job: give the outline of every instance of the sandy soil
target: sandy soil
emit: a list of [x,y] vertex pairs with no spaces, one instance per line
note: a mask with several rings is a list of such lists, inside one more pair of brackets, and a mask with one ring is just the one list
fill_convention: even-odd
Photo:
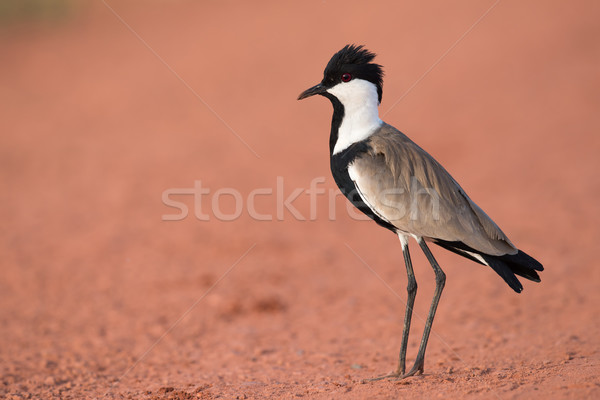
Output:
[[[49,20],[4,23],[0,37],[0,294],[0,398],[145,398],[152,399],[319,398],[514,398],[567,399],[600,398],[600,269],[597,261],[600,182],[599,2],[500,2],[438,64],[434,64],[494,3],[490,2],[376,3],[328,1],[266,4],[166,2],[128,3],[108,1],[118,17],[101,1]],[[540,284],[526,282],[523,294],[516,295],[492,271],[439,249],[433,249],[448,278],[426,357],[426,374],[406,380],[361,384],[361,380],[391,371],[396,365],[404,309],[406,278],[398,239],[369,221],[356,221],[336,192],[328,167],[329,102],[322,98],[298,103],[295,96],[318,80],[331,54],[348,42],[366,43],[387,71],[381,114],[441,161],[520,248],[537,257],[546,267]],[[414,358],[433,289],[433,274],[417,247],[412,250],[419,288],[408,361]],[[164,221],[179,211],[162,203],[165,190],[188,208],[187,219]],[[316,188],[326,191],[312,199],[305,191],[317,177]],[[211,192],[195,198],[191,195],[196,181]],[[297,190],[294,209],[278,205]]]

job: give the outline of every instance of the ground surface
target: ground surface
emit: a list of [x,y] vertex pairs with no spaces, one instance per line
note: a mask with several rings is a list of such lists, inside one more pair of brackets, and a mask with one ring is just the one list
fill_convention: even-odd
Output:
[[[68,3],[48,19],[34,14],[3,25],[0,38],[0,343],[0,398],[147,398],[151,399],[328,398],[600,398],[600,269],[598,264],[600,180],[598,2],[501,2],[457,43],[493,2],[451,2],[375,4],[330,1],[285,4],[154,2],[141,4],[110,1],[116,15],[102,1],[70,9]],[[541,285],[524,281],[525,292],[517,296],[490,270],[436,248],[434,253],[449,276],[427,352],[425,375],[401,381],[361,384],[361,380],[391,371],[395,367],[404,310],[406,278],[399,244],[394,236],[368,221],[355,221],[336,192],[328,170],[329,103],[325,99],[294,100],[301,91],[317,82],[331,54],[348,42],[364,43],[377,52],[387,74],[381,111],[385,120],[400,128],[444,164],[478,204],[490,214],[515,243],[545,264]],[[414,358],[433,288],[433,274],[415,245],[412,250],[419,288],[408,361]],[[313,201],[304,191],[286,208],[281,201],[318,178],[316,188],[326,190]],[[187,219],[164,221],[180,211],[163,203],[163,192],[188,207]],[[211,192],[193,200],[194,181]]]

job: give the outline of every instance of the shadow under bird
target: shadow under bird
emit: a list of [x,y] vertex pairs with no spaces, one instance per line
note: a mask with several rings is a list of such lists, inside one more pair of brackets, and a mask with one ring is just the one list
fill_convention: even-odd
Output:
[[[398,235],[401,243],[408,279],[408,293],[398,366],[395,372],[375,379],[408,377],[423,372],[426,347],[434,318],[446,278],[426,243],[433,243],[494,270],[518,294],[523,288],[516,275],[540,283],[537,271],[543,271],[543,266],[536,260],[517,248],[487,214],[473,202],[451,175],[431,156],[402,133],[379,118],[378,107],[382,98],[383,72],[381,66],[372,62],[376,55],[362,46],[347,45],[332,56],[325,69],[322,81],[299,95],[298,100],[318,94],[329,99],[334,107],[329,142],[331,171],[340,190],[356,207],[380,225]],[[436,286],[415,363],[409,371],[405,371],[407,345],[417,287],[408,246],[409,236],[416,240],[434,270]]]

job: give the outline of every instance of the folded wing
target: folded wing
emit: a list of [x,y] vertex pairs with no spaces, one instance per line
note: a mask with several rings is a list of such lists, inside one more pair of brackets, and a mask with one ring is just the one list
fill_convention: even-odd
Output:
[[363,200],[375,214],[401,231],[432,240],[438,239],[447,242],[459,242],[480,253],[495,256],[518,253],[517,249],[500,229],[482,209],[477,206],[444,168],[431,156],[399,131],[385,123],[369,140],[369,151],[358,156],[349,167],[349,174]]

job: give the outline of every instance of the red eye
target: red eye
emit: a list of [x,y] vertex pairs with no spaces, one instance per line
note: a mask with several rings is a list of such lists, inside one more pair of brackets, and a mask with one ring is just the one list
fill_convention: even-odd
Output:
[[352,75],[348,73],[343,73],[345,74],[342,74],[341,78],[342,82],[348,82],[352,79]]

